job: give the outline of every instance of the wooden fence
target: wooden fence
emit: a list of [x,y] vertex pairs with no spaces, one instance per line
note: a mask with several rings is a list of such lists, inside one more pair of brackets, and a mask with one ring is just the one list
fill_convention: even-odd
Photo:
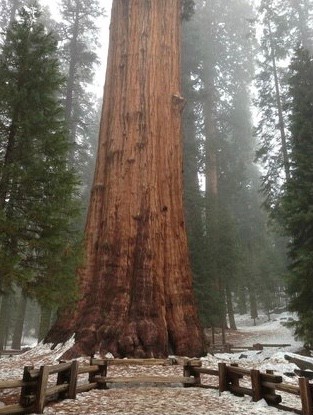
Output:
[[[282,382],[282,377],[269,372],[263,373],[257,370],[241,368],[236,365],[228,365],[220,362],[217,369],[202,367],[200,359],[174,358],[176,359],[91,359],[89,365],[79,365],[77,361],[63,362],[57,365],[48,365],[35,369],[29,366],[25,367],[22,380],[0,381],[0,390],[14,388],[20,388],[19,402],[0,408],[0,414],[11,414],[42,413],[47,402],[65,399],[75,399],[77,394],[94,389],[106,389],[109,384],[145,384],[149,383],[156,384],[181,384],[185,387],[197,387],[217,389],[221,392],[228,391],[238,396],[250,395],[255,402],[264,398],[268,404],[285,410],[289,410],[304,415],[313,415],[313,385],[305,378],[299,378],[299,385],[287,385]],[[124,365],[159,366],[165,366],[178,365],[182,367],[182,376],[149,376],[145,374],[138,376],[108,376],[109,366],[119,366]],[[282,396],[276,393],[280,391],[289,394],[297,395],[300,399],[299,404],[303,410],[298,410],[282,404]],[[240,383],[244,380],[244,386]],[[215,378],[212,383],[212,376]]]

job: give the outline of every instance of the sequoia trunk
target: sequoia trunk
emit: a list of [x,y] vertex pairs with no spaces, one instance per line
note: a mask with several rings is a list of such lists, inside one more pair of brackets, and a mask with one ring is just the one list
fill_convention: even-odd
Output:
[[180,95],[180,31],[181,9],[179,0],[113,0],[109,54],[97,162],[86,227],[86,251],[85,266],[80,271],[81,297],[74,318],[64,320],[60,319],[52,329],[46,341],[64,340],[75,332],[76,343],[66,357],[93,353],[99,349],[101,353],[110,352],[115,356],[155,357],[166,356],[169,352],[181,355],[199,356],[204,352],[203,337],[194,302],[183,213],[182,186],[181,113],[185,101]]

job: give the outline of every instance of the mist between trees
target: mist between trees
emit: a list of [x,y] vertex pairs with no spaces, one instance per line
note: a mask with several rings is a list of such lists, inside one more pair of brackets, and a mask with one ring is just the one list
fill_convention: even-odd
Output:
[[[313,128],[312,0],[262,0],[257,3],[246,0],[197,0],[183,2],[182,59],[181,73],[183,94],[186,102],[183,114],[184,172],[184,207],[195,291],[202,327],[236,328],[235,313],[249,313],[255,321],[260,311],[270,314],[274,309],[288,306],[299,315],[295,331],[308,346],[313,344],[312,188]],[[105,15],[98,1],[61,0],[60,5],[61,22],[53,22],[47,9],[22,0],[0,0],[1,29],[0,112],[0,277],[1,300],[0,321],[0,348],[9,347],[19,348],[28,338],[43,339],[54,320],[57,308],[75,301],[79,296],[74,271],[82,263],[81,242],[95,162],[101,105],[89,91],[99,59],[95,52],[98,40],[99,26]],[[255,121],[252,112],[258,114]]]

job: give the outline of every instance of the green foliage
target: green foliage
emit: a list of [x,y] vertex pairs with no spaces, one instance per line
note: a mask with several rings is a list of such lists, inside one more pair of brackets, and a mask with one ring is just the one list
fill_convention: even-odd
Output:
[[[266,290],[266,281],[270,281],[274,297],[279,287],[279,276],[281,269],[269,261],[269,256],[275,256],[275,247],[265,235],[267,231],[265,215],[260,211],[259,176],[253,163],[255,143],[252,134],[250,108],[249,87],[253,74],[252,58],[255,46],[253,20],[253,14],[246,1],[242,0],[226,2],[196,2],[195,14],[192,20],[184,24],[183,80],[185,89],[184,94],[188,101],[185,111],[185,200],[187,215],[187,227],[194,274],[194,283],[199,305],[201,318],[204,325],[220,325],[225,313],[225,289],[226,284],[232,291],[244,292],[253,285],[260,294]],[[217,188],[215,194],[210,189],[209,185],[211,170],[212,154],[216,155]],[[201,194],[199,190],[198,174],[206,177],[206,188]],[[266,295],[260,295],[259,300],[265,299]]]
[[[63,81],[60,72],[57,56],[57,42],[51,33],[46,33],[44,26],[39,22],[40,11],[37,5],[21,9],[16,21],[9,28],[2,51],[0,65],[0,241],[1,285],[9,285],[15,282],[31,295],[40,296],[39,301],[55,303],[66,302],[66,297],[72,295],[75,282],[74,265],[78,257],[74,247],[77,243],[77,236],[71,231],[73,222],[79,211],[75,194],[78,183],[75,173],[68,165],[68,157],[70,146],[65,126],[64,113],[58,97]],[[60,291],[64,298],[60,298]]]
[[290,237],[289,255],[291,261],[288,279],[288,287],[291,297],[291,309],[298,313],[299,321],[295,323],[297,335],[312,347],[313,343],[313,235],[313,194],[312,190],[313,176],[313,60],[307,51],[300,49],[291,65],[290,92],[292,98],[291,109],[291,144],[292,176],[285,186],[285,193],[282,199],[282,210],[286,232]]
[[258,93],[255,103],[258,108],[258,123],[255,133],[258,140],[258,150],[256,154],[257,161],[261,162],[264,173],[262,179],[262,186],[265,197],[264,206],[271,212],[274,219],[279,220],[279,199],[281,195],[282,185],[289,176],[289,157],[290,147],[289,142],[290,134],[288,106],[289,102],[288,83],[288,66],[285,62],[289,62],[294,50],[299,44],[312,46],[312,30],[310,26],[309,11],[313,4],[312,0],[296,1],[287,2],[283,0],[262,0],[258,12],[258,20],[263,28],[260,44],[257,73],[255,85]]
[[[94,93],[90,92],[94,77],[95,70],[100,61],[97,54],[98,45],[99,25],[105,14],[98,0],[62,0],[60,6],[61,22],[56,25],[55,30],[59,37],[60,43],[59,55],[62,65],[62,70],[66,79],[62,93],[64,102],[66,123],[69,130],[69,137],[72,144],[70,162],[79,170],[82,187],[81,189],[84,209],[87,210],[91,182],[90,178],[93,174],[97,146],[99,122],[99,111],[101,107]],[[80,226],[83,229],[85,215],[81,215]]]

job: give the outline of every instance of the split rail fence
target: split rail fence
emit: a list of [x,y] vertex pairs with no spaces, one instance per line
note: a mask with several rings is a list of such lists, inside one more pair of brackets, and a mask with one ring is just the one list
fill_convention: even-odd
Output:
[[[269,372],[263,374],[258,370],[241,368],[236,365],[219,364],[217,369],[203,367],[199,359],[176,358],[170,359],[96,359],[92,358],[89,365],[79,365],[78,361],[62,362],[57,365],[51,365],[41,366],[39,370],[29,366],[25,366],[22,380],[0,381],[0,390],[15,388],[21,388],[17,404],[0,407],[0,414],[22,414],[33,413],[42,414],[45,406],[48,402],[66,399],[75,399],[77,394],[94,389],[107,389],[109,384],[181,384],[185,387],[196,387],[216,389],[220,392],[228,391],[238,396],[250,395],[255,402],[265,399],[268,404],[285,410],[289,410],[304,415],[313,415],[313,386],[308,379],[300,377],[298,385],[287,385],[282,382],[282,377]],[[108,376],[108,368],[113,365],[126,366],[163,366],[180,365],[183,370],[182,376],[149,376],[144,374],[140,376]],[[297,395],[300,399],[299,403],[302,409],[291,408],[282,404],[282,396],[276,393],[280,391],[289,394]],[[244,379],[244,385],[240,384]]]

